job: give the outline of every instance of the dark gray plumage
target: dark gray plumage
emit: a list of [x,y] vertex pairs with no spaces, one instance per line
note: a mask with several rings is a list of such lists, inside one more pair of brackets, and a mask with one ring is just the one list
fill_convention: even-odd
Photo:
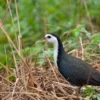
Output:
[[[57,60],[55,60],[56,62],[57,67],[58,65],[58,69],[65,79],[66,79],[73,85],[79,86],[88,85],[100,86],[100,72],[94,68],[92,67],[84,61],[78,58],[77,58],[65,53],[62,43],[59,37],[53,34],[49,34],[45,35],[45,37],[47,41],[47,42],[52,43],[54,44],[54,45],[54,49],[56,45],[58,46],[57,55]],[[53,43],[53,39],[54,41],[54,43]],[[59,42],[57,43],[55,43],[55,42]]]
[[58,61],[58,67],[60,68],[58,68],[60,72],[64,77],[66,79],[72,84],[78,86],[87,85],[85,84],[91,85],[100,86],[100,72],[90,66],[90,65],[83,61],[75,57],[71,56],[67,54],[64,54],[60,56],[59,59],[61,61]]

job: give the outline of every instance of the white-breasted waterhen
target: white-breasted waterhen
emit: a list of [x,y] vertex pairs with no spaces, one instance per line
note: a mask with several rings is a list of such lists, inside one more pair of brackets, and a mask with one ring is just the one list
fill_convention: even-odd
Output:
[[45,38],[48,43],[52,43],[54,46],[54,60],[55,64],[58,68],[58,69],[64,78],[69,81],[72,85],[78,86],[89,85],[100,86],[100,72],[94,68],[84,61],[80,59],[70,55],[66,53],[65,53],[62,43],[60,39],[57,35],[53,34],[47,34],[46,33]]

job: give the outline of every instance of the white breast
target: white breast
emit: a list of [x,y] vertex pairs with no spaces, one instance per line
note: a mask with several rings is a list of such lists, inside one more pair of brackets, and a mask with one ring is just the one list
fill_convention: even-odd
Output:
[[54,45],[54,62],[56,66],[57,67],[58,67],[57,64],[58,50],[58,42],[55,42]]

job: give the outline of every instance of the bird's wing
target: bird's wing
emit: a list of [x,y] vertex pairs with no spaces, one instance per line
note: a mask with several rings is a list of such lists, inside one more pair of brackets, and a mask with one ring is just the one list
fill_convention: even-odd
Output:
[[[65,78],[69,78],[69,82],[70,81],[74,84],[78,85],[87,84],[88,81],[90,82],[88,84],[92,85],[95,84],[93,85],[98,84],[100,84],[99,81],[100,83],[100,73],[93,68],[88,64],[80,59],[77,58],[69,55],[66,56],[62,56],[65,57],[60,60],[62,60],[60,64],[61,67],[64,67],[59,69],[61,70],[61,72]],[[92,76],[89,76],[90,75]]]

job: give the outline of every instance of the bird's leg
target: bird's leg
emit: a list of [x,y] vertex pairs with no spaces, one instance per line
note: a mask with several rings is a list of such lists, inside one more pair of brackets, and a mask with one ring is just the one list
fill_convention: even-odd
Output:
[[80,97],[80,88],[82,87],[78,87],[74,90],[76,91],[77,100],[81,100],[79,99]]

